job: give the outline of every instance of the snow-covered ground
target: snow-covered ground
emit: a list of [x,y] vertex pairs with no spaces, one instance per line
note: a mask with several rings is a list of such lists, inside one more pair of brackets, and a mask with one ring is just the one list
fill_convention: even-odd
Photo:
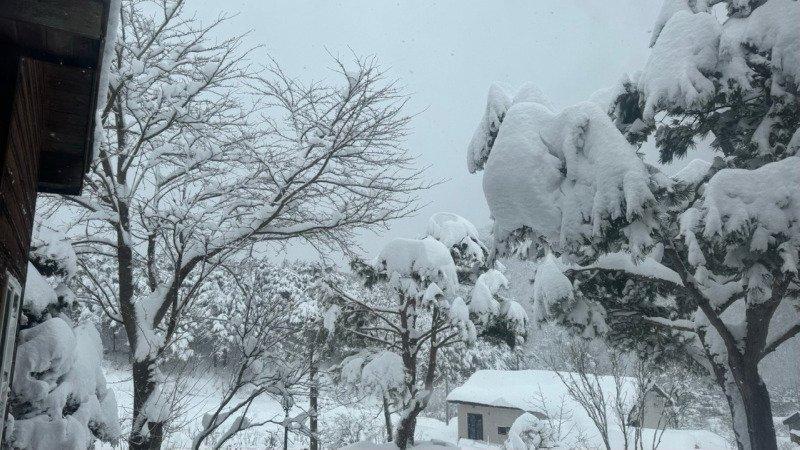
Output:
[[[221,394],[221,380],[219,376],[207,372],[188,377],[188,394],[180,404],[184,416],[174,424],[168,435],[165,448],[186,448],[190,446],[194,435],[200,427],[203,414],[215,404]],[[457,439],[457,419],[452,419],[449,424],[431,417],[419,417],[416,436],[419,449],[431,448],[456,447],[464,450],[498,448],[489,444]],[[337,421],[337,417],[348,416],[355,419],[356,425],[361,431],[361,439],[367,440],[382,432],[383,422],[378,403],[367,404],[363,403],[322,409],[320,421],[323,427]],[[705,430],[668,430],[664,434],[660,448],[678,449],[691,448],[722,450],[732,448],[723,438]],[[129,371],[108,364],[104,369],[109,385],[116,393],[124,430],[130,417],[132,405],[132,385]],[[244,432],[232,440],[227,448],[276,448],[281,446],[282,432],[280,425],[272,424],[261,428]],[[266,396],[257,400],[252,409],[254,419],[272,419],[280,422],[283,416],[283,411],[279,402]],[[307,445],[303,438],[291,434],[289,448],[300,449]],[[348,447],[354,449],[385,448],[375,444],[367,442]],[[336,433],[351,432],[346,426],[337,425]],[[646,441],[653,438],[645,433]],[[297,405],[297,413],[302,405]]]
[[[165,448],[190,448],[194,436],[200,428],[203,415],[215,405],[221,396],[222,380],[218,375],[211,373],[190,375],[186,384],[188,391],[184,400],[179,404],[183,415],[171,429],[165,442]],[[384,426],[379,404],[362,402],[349,406],[326,407],[324,399],[322,402],[320,422],[336,429],[334,433],[357,434],[361,430],[361,439],[368,440],[374,435],[381,435]],[[108,385],[116,393],[120,417],[123,421],[123,436],[126,435],[132,410],[132,382],[129,370],[112,364],[107,364],[104,369]],[[231,440],[226,448],[278,448],[282,446],[282,427],[277,424],[270,424],[260,428],[243,432]],[[457,424],[455,420],[451,420],[450,427],[440,420],[420,416],[417,428],[417,439],[452,443],[456,441],[457,431]],[[282,420],[284,414],[280,402],[265,395],[256,400],[251,410],[253,415],[252,419],[259,420],[270,419],[278,421]],[[307,441],[297,435],[290,435],[290,449],[301,449],[307,447]],[[356,422],[355,430],[339,423],[342,416],[350,417],[352,422]],[[291,414],[302,412],[304,404],[299,404]],[[111,448],[105,445],[100,448]],[[116,448],[124,448],[123,444]]]
[[[169,432],[165,443],[167,448],[182,448],[189,447],[195,434],[199,431],[204,413],[211,409],[221,395],[221,384],[219,378],[211,374],[193,376],[187,384],[190,388],[181,404],[181,409],[184,414]],[[116,393],[120,417],[123,421],[123,437],[130,428],[130,420],[132,413],[132,380],[130,371],[123,368],[107,366],[104,369],[108,385]],[[279,403],[266,398],[257,399],[253,411],[257,418],[279,418],[283,416],[283,412]],[[259,438],[259,434],[266,435],[263,430],[259,432],[253,430],[244,432],[232,441],[232,446],[265,446],[264,438]]]
[[[200,430],[203,416],[217,404],[222,395],[222,377],[212,373],[192,374],[185,385],[186,392],[179,406],[182,416],[172,426],[165,441],[165,448],[190,448],[194,436]],[[132,409],[132,382],[130,371],[123,368],[105,366],[105,370],[108,386],[116,392],[120,418],[123,420],[123,437],[129,429]],[[229,441],[229,448],[274,448],[282,444],[282,427],[277,424],[270,424],[263,427],[242,432]],[[251,410],[253,419],[282,421],[284,414],[280,402],[263,395],[255,401]],[[303,448],[302,442],[295,442],[292,448]],[[296,436],[290,435],[290,442],[298,440]],[[330,410],[329,414],[334,415],[342,411]],[[301,412],[297,407],[295,412]]]

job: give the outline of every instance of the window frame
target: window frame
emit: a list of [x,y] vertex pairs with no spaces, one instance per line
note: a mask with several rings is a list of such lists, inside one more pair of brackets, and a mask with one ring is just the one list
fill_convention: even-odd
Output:
[[19,316],[23,295],[22,284],[8,270],[5,274],[5,283],[0,294],[0,311],[3,315],[2,319],[2,334],[0,338],[0,427],[5,427],[5,418],[13,372],[13,363],[18,327]]

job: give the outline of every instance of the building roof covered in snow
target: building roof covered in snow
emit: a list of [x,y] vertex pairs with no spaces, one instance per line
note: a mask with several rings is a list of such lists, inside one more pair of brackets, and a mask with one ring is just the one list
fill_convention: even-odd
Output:
[[[518,409],[547,415],[547,408],[557,408],[564,403],[572,403],[566,386],[559,376],[563,376],[567,382],[578,374],[570,372],[558,372],[543,370],[481,370],[476,372],[461,386],[451,391],[447,398],[448,402],[477,404],[497,407]],[[601,388],[607,396],[615,396],[615,379],[610,376],[598,376],[597,380]],[[623,377],[621,382],[623,394],[630,398],[635,396],[636,383],[633,378]]]
[[[602,442],[597,434],[595,425],[582,406],[571,397],[559,374],[569,383],[571,377],[578,377],[577,373],[540,370],[482,370],[476,372],[461,386],[451,391],[447,398],[448,402],[524,410],[538,416],[544,415],[558,422],[564,419],[570,423],[561,439],[564,448],[586,448],[586,442],[602,447]],[[646,442],[650,441],[656,433],[663,433],[661,442],[669,448],[729,449],[725,439],[708,430],[668,429],[658,431],[642,427],[642,432]],[[607,416],[613,418],[616,390],[614,376],[598,376],[596,380],[607,401]],[[624,376],[620,381],[622,391],[620,398],[629,405],[636,400],[636,379]],[[624,437],[617,427],[610,427],[609,437],[612,448],[624,448]],[[594,376],[590,374],[590,380],[594,383]]]

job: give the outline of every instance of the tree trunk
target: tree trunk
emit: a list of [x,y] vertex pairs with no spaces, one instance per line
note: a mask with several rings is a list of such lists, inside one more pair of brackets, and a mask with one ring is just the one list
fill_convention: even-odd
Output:
[[[132,366],[133,378],[133,409],[131,433],[128,440],[129,448],[133,450],[146,449],[160,449],[163,441],[163,423],[142,423],[146,418],[142,416],[145,404],[155,390],[157,385],[152,376],[154,362],[148,358],[143,361],[133,361]],[[117,231],[117,254],[120,310],[126,335],[129,345],[129,352],[134,353],[137,345],[139,324],[137,320],[134,303],[133,253],[127,242],[125,235],[126,226],[129,222],[129,211],[126,204],[122,203],[118,206],[121,226]],[[144,425],[148,432],[142,433]]]
[[449,381],[446,376],[445,379],[445,415],[446,421],[444,423],[449,424],[451,416],[450,415],[450,406],[446,399],[449,394],[450,391],[449,386]]
[[319,450],[318,431],[318,396],[317,375],[318,369],[313,359],[313,352],[309,370],[309,381],[310,385],[309,392],[309,421],[310,443],[309,450]]
[[738,446],[740,450],[776,450],[777,446],[769,393],[757,370],[757,364],[753,364],[752,367],[731,371],[736,384],[727,383],[727,395],[731,397],[729,403],[731,407],[732,418]]
[[[283,450],[288,450],[288,435],[289,429],[288,425],[284,424],[283,443]],[[288,421],[288,416],[286,418]]]
[[389,407],[389,402],[385,394],[382,396],[383,404],[383,411],[386,430],[387,436],[387,441],[392,443],[393,438],[393,434],[391,417],[391,413]]
[[[133,372],[133,414],[134,426],[129,437],[128,445],[131,450],[147,450],[160,449],[164,438],[163,432],[164,426],[163,422],[153,423],[155,422],[145,423],[138,427],[136,425],[146,419],[141,416],[145,404],[156,388],[156,382],[151,378],[152,366],[152,361],[147,360],[134,362],[132,366]],[[147,427],[147,432],[143,433],[144,427]]]
[[405,415],[402,417],[397,429],[395,443],[399,449],[404,450],[413,444],[417,417],[421,409],[415,407]]

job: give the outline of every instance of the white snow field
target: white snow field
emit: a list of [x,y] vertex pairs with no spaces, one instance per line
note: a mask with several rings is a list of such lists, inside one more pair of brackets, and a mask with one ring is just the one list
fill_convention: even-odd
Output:
[[[212,374],[190,376],[189,384],[191,393],[181,404],[185,415],[169,433],[164,448],[190,448],[194,434],[200,429],[203,413],[212,407],[220,395],[219,387],[220,379]],[[496,445],[464,439],[459,440],[457,434],[457,418],[452,418],[449,424],[436,419],[422,416],[418,420],[415,449],[420,450],[451,448],[466,450],[500,448]],[[710,431],[702,430],[665,430],[659,448],[667,450],[690,449],[726,450],[732,448],[726,440]],[[534,374],[546,399],[557,403],[566,396],[565,387],[555,375],[546,371],[521,371],[531,376],[520,376],[510,388],[519,394],[516,399],[508,399],[508,403],[535,402],[534,396],[522,394],[529,387],[526,383]],[[240,433],[222,448],[241,449],[281,448],[282,444],[282,428],[278,423]],[[127,425],[132,407],[130,372],[107,365],[104,369],[108,385],[116,394],[123,426]],[[370,408],[370,414],[366,414],[356,406],[343,406],[328,409],[322,408],[320,421],[332,420],[336,415],[347,414],[369,422],[367,428],[371,427],[377,434],[383,428],[383,420],[377,401],[372,405],[361,405]],[[494,401],[499,392],[491,386],[498,386],[501,381],[494,379],[505,371],[479,371],[479,378],[488,382],[479,392],[475,391],[477,384],[468,384],[451,392],[451,399],[462,396],[477,396]],[[565,398],[566,405],[571,408],[575,427],[574,433],[581,432],[588,438],[589,448],[602,448],[602,442],[585,413]],[[253,419],[274,419],[277,423],[282,420],[283,412],[279,401],[264,396],[255,402],[252,409]],[[392,444],[364,441],[341,448],[355,450],[396,448]],[[307,442],[299,441],[296,435],[291,435],[289,449],[306,449]],[[621,443],[622,437],[618,430],[611,430],[612,443]],[[645,443],[653,439],[651,430],[644,430]],[[125,448],[123,444],[114,447],[100,444],[98,449]],[[509,380],[504,378],[503,383],[508,384]],[[571,446],[563,448],[585,448]]]
[[[185,416],[176,424],[167,437],[163,447],[167,449],[190,448],[195,432],[200,429],[204,413],[213,407],[221,395],[219,388],[221,379],[213,374],[202,376],[192,375],[188,384],[191,392],[185,401],[181,403]],[[253,449],[280,448],[282,444],[282,427],[278,424],[269,424],[263,427],[239,433],[222,448],[235,449]],[[115,390],[123,427],[129,427],[130,416],[132,408],[132,384],[129,370],[111,367],[108,363],[104,369],[109,389]],[[334,420],[337,415],[348,415],[367,422],[363,426],[378,434],[384,425],[379,402],[375,401],[370,405],[360,404],[369,408],[369,414],[364,414],[364,410],[355,406],[347,407],[327,408],[323,398],[321,412],[320,422]],[[450,426],[441,421],[426,417],[419,417],[416,434],[418,441],[431,440],[453,443],[457,440],[456,421],[452,420]],[[253,420],[273,419],[280,422],[284,414],[279,401],[263,396],[255,401],[251,409]],[[291,435],[289,449],[307,449],[307,441],[299,442],[296,435]],[[125,442],[115,447],[98,442],[98,449],[126,449]],[[372,443],[362,443],[360,448],[381,448]],[[299,399],[300,405],[291,414],[300,412],[299,407],[307,406]],[[123,428],[124,437],[129,430]],[[324,448],[331,448],[323,443]]]

